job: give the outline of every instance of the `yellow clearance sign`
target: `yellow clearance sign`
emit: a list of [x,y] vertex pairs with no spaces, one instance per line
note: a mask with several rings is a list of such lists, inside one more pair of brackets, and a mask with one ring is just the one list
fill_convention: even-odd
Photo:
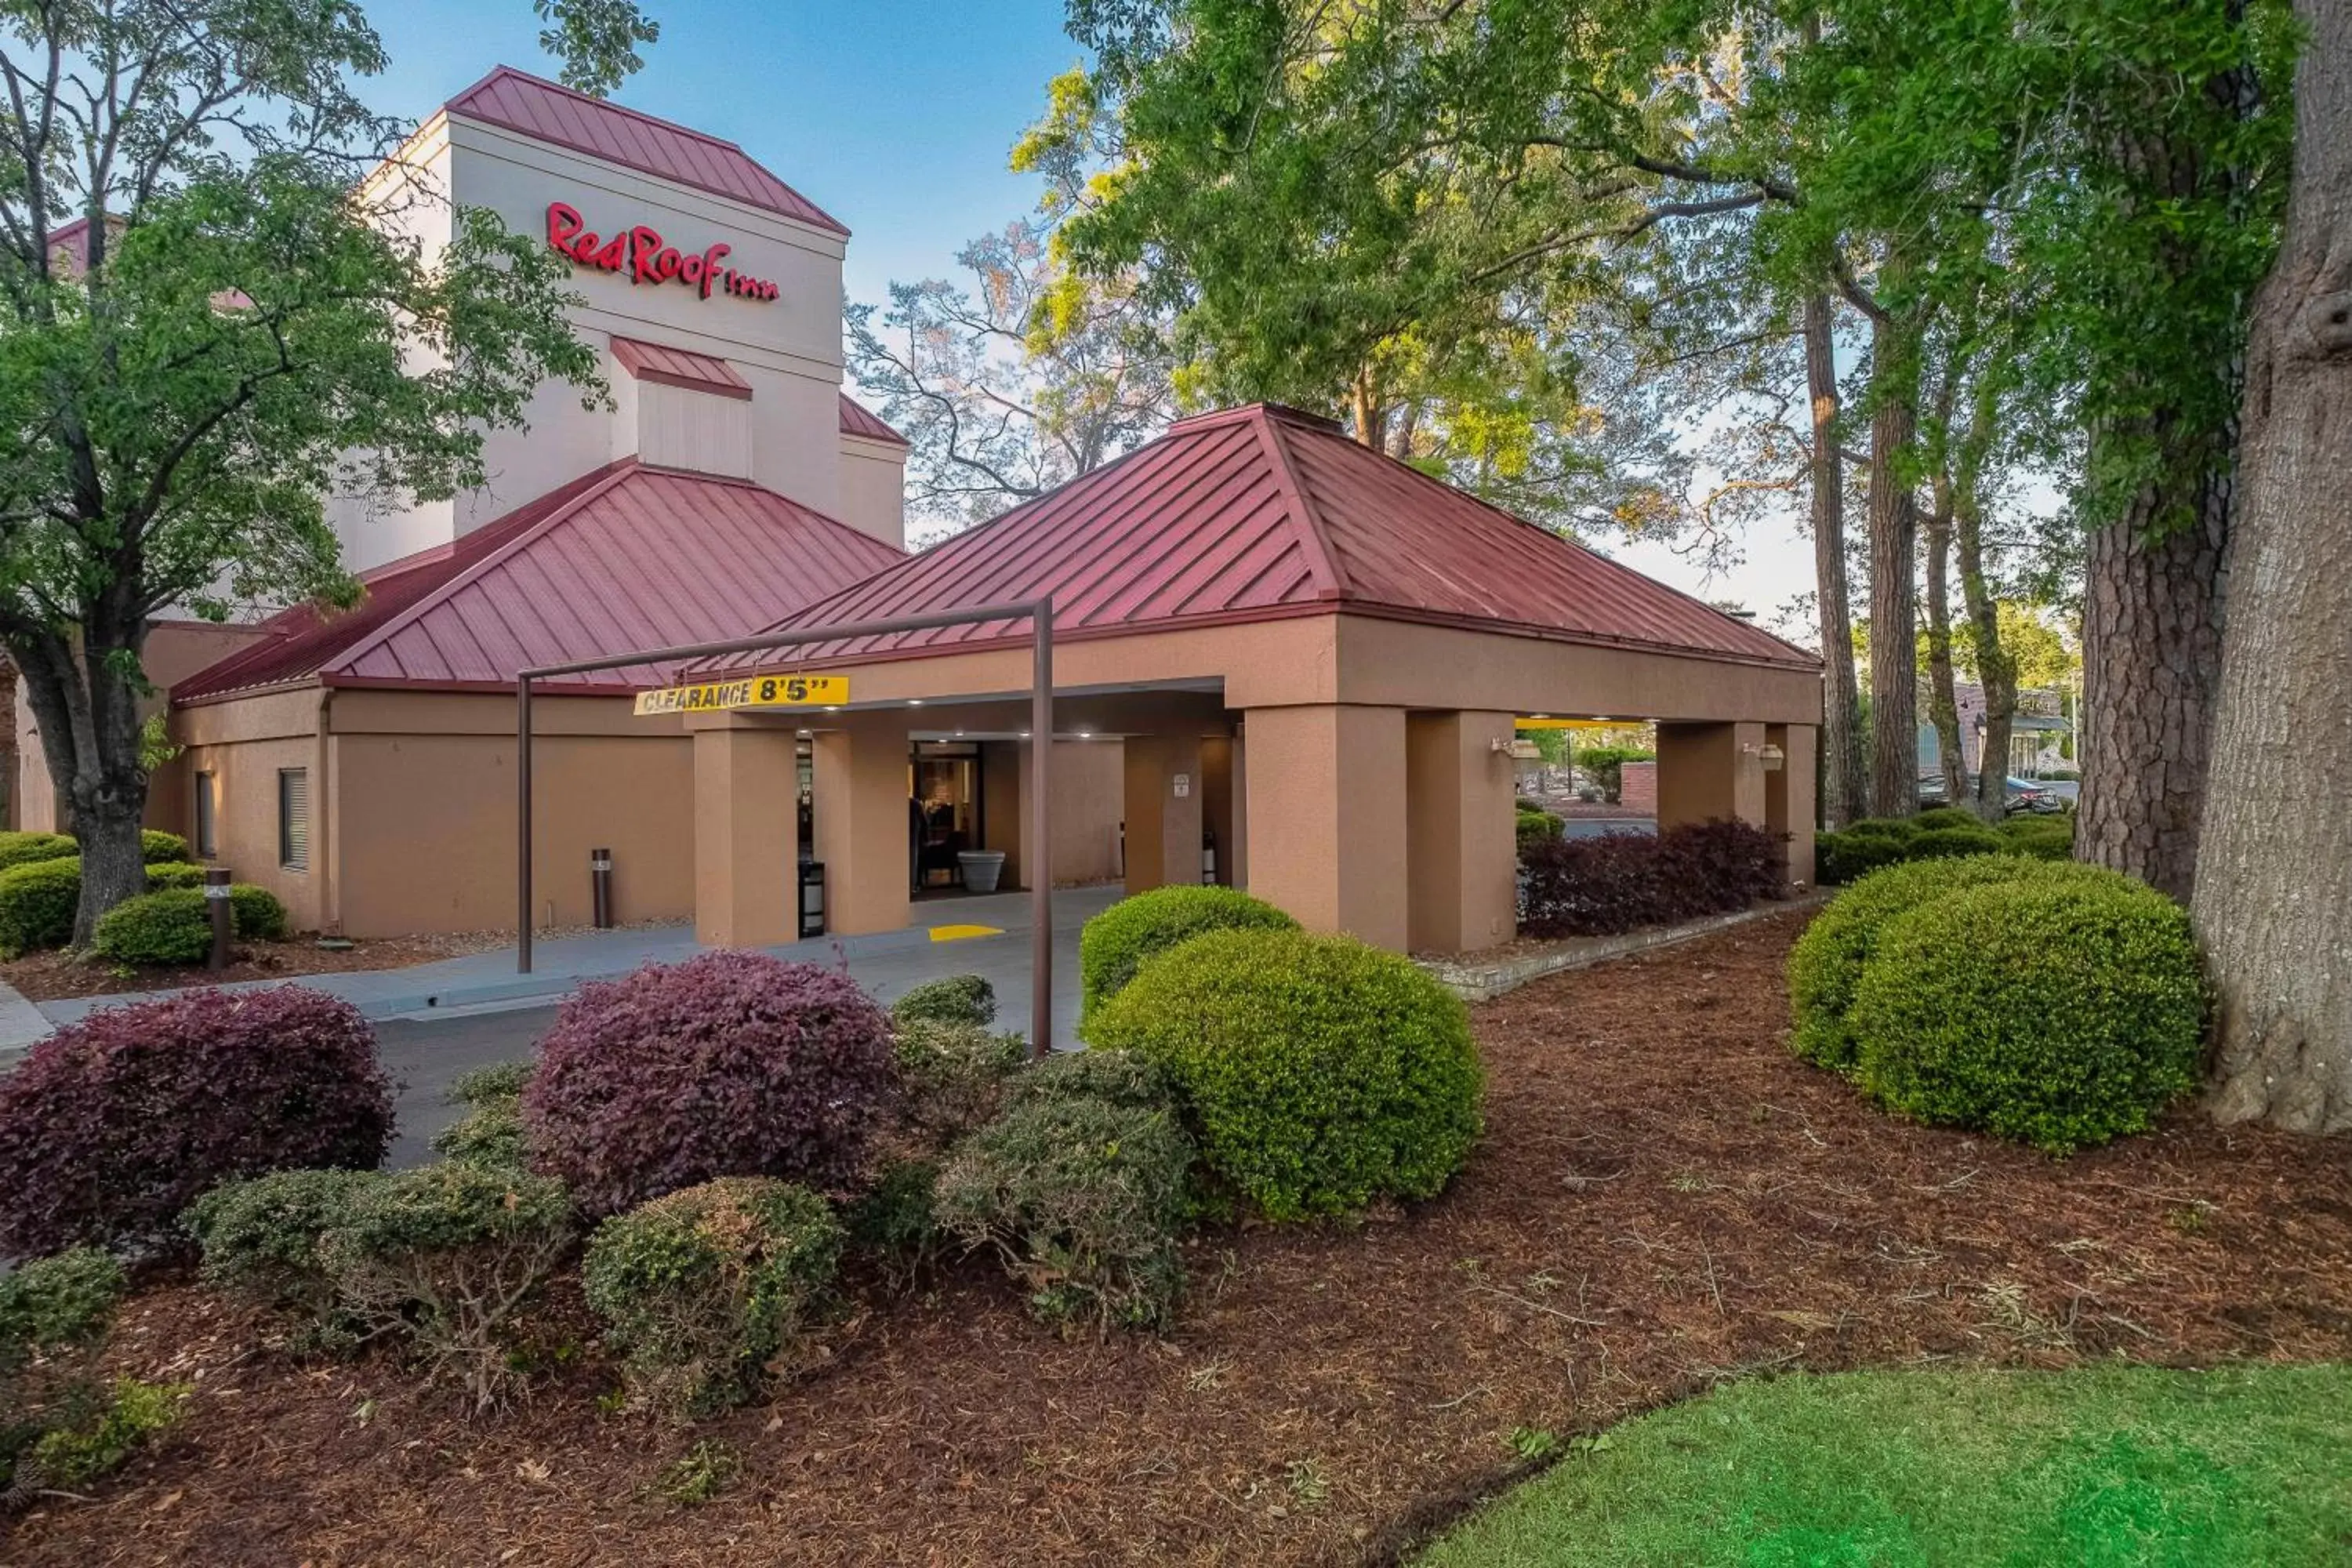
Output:
[[683,686],[639,692],[635,695],[634,711],[638,716],[727,710],[793,707],[845,704],[850,700],[847,677],[792,675],[752,678],[740,680]]

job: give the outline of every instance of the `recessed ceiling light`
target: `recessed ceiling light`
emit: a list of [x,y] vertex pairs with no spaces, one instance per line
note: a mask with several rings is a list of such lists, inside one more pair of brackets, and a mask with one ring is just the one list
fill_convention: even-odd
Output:
[[919,707],[923,705],[923,700],[916,699],[910,699],[908,702],[908,706],[912,707]]

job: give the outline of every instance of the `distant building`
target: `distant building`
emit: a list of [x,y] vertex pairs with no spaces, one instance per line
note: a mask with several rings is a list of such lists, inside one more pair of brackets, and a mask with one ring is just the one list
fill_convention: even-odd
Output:
[[[2064,716],[2064,695],[2054,687],[2021,690],[2012,717],[2007,773],[2031,778],[2057,766],[2071,765],[2073,728]],[[1956,682],[1955,696],[1966,773],[1980,772],[1985,708],[1984,690],[1979,683]],[[1935,724],[1923,719],[1917,731],[1918,766],[1923,776],[1940,772],[1941,747]],[[1922,714],[1927,708],[1924,690],[1918,702]]]

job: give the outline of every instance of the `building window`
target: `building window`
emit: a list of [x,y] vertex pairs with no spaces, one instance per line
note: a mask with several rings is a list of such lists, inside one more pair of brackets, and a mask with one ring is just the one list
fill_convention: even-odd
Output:
[[307,769],[285,769],[278,772],[278,829],[281,868],[298,871],[307,870],[310,831]]
[[215,775],[206,770],[194,773],[194,849],[199,859],[211,859],[216,853],[215,836]]

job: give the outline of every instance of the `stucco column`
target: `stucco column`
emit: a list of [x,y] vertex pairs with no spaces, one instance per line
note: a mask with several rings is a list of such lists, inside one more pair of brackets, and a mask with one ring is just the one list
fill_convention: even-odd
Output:
[[1765,774],[1761,756],[1767,728],[1762,722],[1660,723],[1657,725],[1657,826],[1662,828],[1716,818],[1741,820],[1766,826]]
[[980,768],[983,805],[982,847],[1006,855],[999,887],[1005,889],[1027,888],[1025,838],[1028,829],[1026,782],[1032,742],[991,741],[981,744]]
[[1804,725],[1768,725],[1765,744],[1779,748],[1783,755],[1779,770],[1766,773],[1766,825],[1770,831],[1786,837],[1790,882],[1810,885],[1814,878],[1816,795],[1816,727]]
[[1197,883],[1200,879],[1203,788],[1201,742],[1196,734],[1129,735],[1123,749],[1126,889],[1129,894],[1167,884]]
[[1507,712],[1411,712],[1405,723],[1410,947],[1415,952],[1454,952],[1497,944],[1516,934],[1515,764],[1507,752],[1496,751],[1496,742],[1507,746],[1514,735],[1514,716]]
[[1403,952],[1409,943],[1405,713],[1401,708],[1347,705],[1309,705],[1248,710],[1244,763],[1244,798],[1249,891],[1285,909],[1312,931],[1348,932],[1378,946]]
[[813,739],[813,794],[817,858],[824,866],[828,932],[847,935],[901,930],[909,923],[910,851],[908,736],[903,714],[856,715],[845,728],[819,731]]
[[699,728],[693,731],[696,936],[708,946],[751,947],[789,942],[798,937],[794,907],[797,826],[795,742],[791,729],[744,727]]

